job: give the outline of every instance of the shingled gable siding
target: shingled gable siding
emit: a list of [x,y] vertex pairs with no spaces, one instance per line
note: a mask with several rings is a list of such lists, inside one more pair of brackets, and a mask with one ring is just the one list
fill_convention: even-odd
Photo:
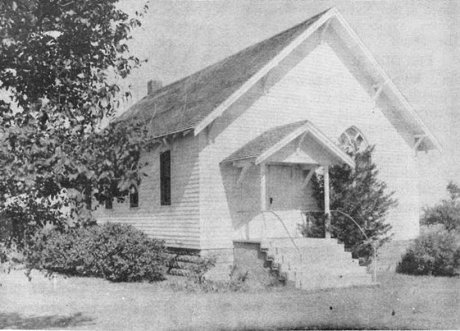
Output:
[[199,210],[199,186],[198,139],[191,134],[185,137],[175,138],[171,152],[171,205],[160,205],[160,166],[159,153],[165,151],[164,147],[154,152],[145,153],[143,157],[148,160],[149,164],[145,170],[149,177],[142,177],[142,182],[139,188],[139,208],[129,208],[129,200],[122,203],[113,202],[113,210],[107,210],[103,206],[95,213],[99,222],[117,222],[131,224],[142,230],[153,237],[166,240],[167,245],[174,247],[200,249]]
[[[265,131],[273,127],[297,121],[307,119],[329,137],[338,139],[341,133],[353,125],[359,128],[371,144],[376,144],[375,159],[380,169],[380,176],[396,194],[399,204],[388,216],[388,221],[392,224],[396,239],[412,238],[418,234],[418,218],[419,214],[417,182],[417,169],[413,151],[400,136],[384,115],[378,110],[372,111],[374,105],[369,96],[353,76],[329,45],[325,43],[318,46],[255,102],[248,102],[248,98],[242,99],[217,120],[213,125],[208,138],[204,134],[200,134],[200,207],[202,234],[201,238],[202,248],[228,248],[232,246],[232,238],[235,228],[231,218],[232,211],[227,201],[233,197],[225,189],[226,185],[219,162],[239,148]],[[232,175],[235,182],[239,172],[231,167],[225,167],[227,182]],[[259,186],[254,186],[254,191],[251,196],[258,197]],[[261,208],[257,201],[254,209]]]

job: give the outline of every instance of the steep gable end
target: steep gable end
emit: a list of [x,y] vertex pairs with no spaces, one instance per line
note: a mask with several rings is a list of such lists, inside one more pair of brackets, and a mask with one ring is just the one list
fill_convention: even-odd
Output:
[[359,73],[364,79],[367,91],[376,102],[383,100],[392,106],[383,108],[384,114],[400,133],[405,134],[407,143],[416,150],[442,149],[437,140],[422,121],[414,110],[337,10],[333,8],[315,16],[300,24],[273,37],[261,42],[179,81],[161,89],[154,94],[145,97],[113,122],[118,123],[144,123],[152,138],[158,137],[193,129],[196,136],[198,134],[220,116],[232,105],[263,79],[291,54],[297,50],[313,33],[318,32],[322,36],[330,30],[342,42],[344,53],[356,62]]

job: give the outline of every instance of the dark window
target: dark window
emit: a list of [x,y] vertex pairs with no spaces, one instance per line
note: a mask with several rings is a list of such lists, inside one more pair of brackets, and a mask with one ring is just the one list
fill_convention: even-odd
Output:
[[86,185],[85,190],[84,188],[85,200],[86,208],[89,210],[93,209],[92,208],[92,190],[91,185]]
[[107,199],[106,197],[105,204],[105,208],[108,209],[112,209],[113,207],[113,199],[112,197],[108,197]]
[[105,195],[106,198],[105,203],[105,208],[108,209],[113,209],[113,204],[114,198],[118,197],[119,196],[118,185],[118,179],[114,179],[110,184],[110,186],[106,188]]
[[131,185],[129,189],[129,194],[130,206],[131,208],[138,207],[139,198],[138,193],[137,187],[135,185]]
[[166,151],[160,154],[160,176],[161,198],[161,205],[171,205],[171,162],[170,151]]

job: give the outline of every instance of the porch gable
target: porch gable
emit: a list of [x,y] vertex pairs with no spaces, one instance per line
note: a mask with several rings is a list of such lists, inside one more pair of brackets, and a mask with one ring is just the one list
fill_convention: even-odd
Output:
[[310,121],[301,121],[276,127],[265,132],[248,143],[233,153],[221,163],[226,163],[233,162],[234,165],[238,166],[249,162],[258,165],[266,162],[277,163],[328,165],[344,163],[352,167],[356,166],[354,161],[331,140],[318,129]]

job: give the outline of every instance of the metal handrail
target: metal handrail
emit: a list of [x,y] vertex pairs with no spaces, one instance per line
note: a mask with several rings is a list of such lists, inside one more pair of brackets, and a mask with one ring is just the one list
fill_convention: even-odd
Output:
[[362,228],[350,215],[339,210],[330,210],[330,212],[335,212],[339,213],[344,216],[351,220],[358,228],[367,240],[369,240],[369,238],[366,234]]
[[[280,216],[278,214],[271,210],[261,210],[263,216],[265,212],[266,213],[272,213],[281,223],[289,238],[299,254],[300,257],[301,253],[301,252],[295,241],[289,232],[284,222]],[[265,222],[265,216],[264,218],[264,224]]]
[[[264,224],[266,228],[266,222],[265,218],[264,213],[271,213],[279,220],[287,234],[289,238],[299,254],[299,258],[301,259],[301,252],[295,241],[289,232],[283,220],[278,214],[271,210],[262,210],[262,215],[264,219]],[[348,214],[342,211],[338,210],[330,210],[330,212],[335,212],[340,214],[344,216],[355,224],[361,232],[367,241],[370,241],[369,237],[366,234],[361,226]],[[377,283],[377,269],[376,250],[376,246],[372,240],[373,256],[373,281]]]
[[[375,241],[370,241],[370,239],[366,234],[363,228],[348,214],[340,210],[330,210],[331,213],[334,212],[338,213],[344,216],[355,224],[362,234],[366,240],[366,241],[371,242],[373,253],[373,281],[376,282],[377,280],[377,271],[376,246],[374,242]],[[309,211],[303,210],[301,213],[308,213],[312,211]]]
[[373,256],[373,281],[376,282],[377,280],[377,267],[376,250],[376,246],[374,242],[375,241],[370,241],[369,237],[366,234],[361,226],[348,214],[342,211],[338,210],[330,210],[330,212],[336,212],[344,216],[355,224],[364,236],[366,240],[366,241],[370,242],[372,246]]

